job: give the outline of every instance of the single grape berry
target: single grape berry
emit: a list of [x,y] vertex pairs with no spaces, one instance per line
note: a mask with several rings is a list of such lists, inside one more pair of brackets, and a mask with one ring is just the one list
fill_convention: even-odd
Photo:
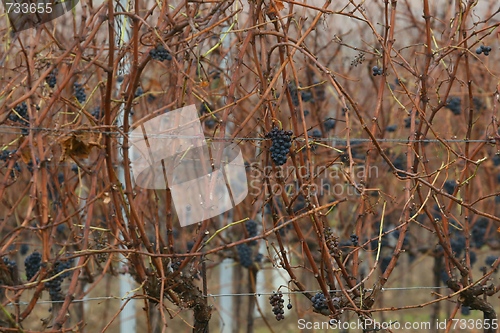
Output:
[[142,96],[144,92],[142,88],[142,87],[139,86],[136,90],[134,96],[136,98],[141,96],[141,94]]
[[248,268],[250,268],[253,264],[252,251],[250,247],[245,243],[236,246],[240,263],[243,267]]
[[169,61],[172,60],[172,57],[169,52],[165,49],[163,45],[159,44],[156,48],[152,49],[149,53],[152,59],[160,61],[165,61],[165,60]]
[[334,129],[336,124],[336,121],[334,119],[328,118],[330,119],[325,120],[324,124],[325,130],[326,131],[328,132]]
[[480,55],[483,51],[483,47],[481,46],[477,48],[475,52],[476,52],[476,54]]
[[74,95],[80,104],[84,103],[86,99],[86,95],[84,87],[81,84],[77,82],[75,82],[73,86],[74,90]]
[[313,131],[309,132],[308,131],[308,136],[310,137],[317,138],[321,138],[322,136],[322,132],[318,129],[314,129]]
[[453,194],[454,191],[457,186],[457,182],[454,180],[447,180],[444,185],[444,190],[449,194]]
[[471,309],[469,306],[463,306],[462,304],[461,309],[461,311],[462,315],[466,316],[470,315]]
[[287,308],[289,310],[291,310],[293,306],[292,305],[291,303],[288,303]]
[[57,82],[57,75],[58,71],[57,68],[54,68],[49,74],[46,78],[45,80],[47,84],[50,88],[54,88]]
[[271,304],[273,308],[272,307],[273,314],[274,314],[277,321],[283,320],[284,318],[284,301],[282,292],[280,291],[277,293],[273,291],[273,293],[269,298],[270,304]]
[[276,165],[280,166],[286,163],[287,158],[291,145],[291,137],[293,133],[290,131],[279,130],[276,126],[270,132],[266,134],[266,138],[270,138],[272,140],[272,144],[270,150],[272,159]]
[[24,262],[27,279],[28,281],[32,279],[38,272],[40,270],[41,264],[41,260],[42,258],[40,253],[35,251],[36,252],[31,253],[28,257],[27,256]]
[[395,125],[390,125],[386,127],[386,131],[389,132],[395,132],[397,129],[397,125],[393,124]]

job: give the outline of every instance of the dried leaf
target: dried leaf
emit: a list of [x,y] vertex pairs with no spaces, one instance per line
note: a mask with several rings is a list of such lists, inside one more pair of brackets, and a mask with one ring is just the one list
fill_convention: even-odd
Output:
[[68,157],[77,158],[84,158],[88,157],[91,151],[94,146],[101,147],[99,143],[102,134],[94,133],[86,131],[81,131],[72,133],[68,136],[64,137],[60,140],[63,152],[62,151],[61,161]]
[[274,6],[272,3],[268,6],[267,13],[269,15],[273,16],[277,14],[277,11],[280,11],[284,9],[285,7],[282,0],[272,0],[270,1],[274,2]]

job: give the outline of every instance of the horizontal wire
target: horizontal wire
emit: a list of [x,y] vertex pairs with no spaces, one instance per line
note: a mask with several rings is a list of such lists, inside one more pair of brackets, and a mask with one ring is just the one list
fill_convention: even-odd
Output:
[[[212,294],[202,295],[205,297],[211,297],[215,298],[220,297],[245,297],[252,296],[258,297],[262,296],[273,295],[273,292],[262,292],[260,293],[243,293],[221,294]],[[82,303],[94,301],[115,300],[129,300],[135,297],[104,296],[100,297],[91,297],[80,299],[76,299],[71,301],[71,303]],[[436,287],[428,286],[416,286],[412,287],[404,287],[382,288],[381,291],[392,291],[415,290],[440,289],[447,288],[446,286],[440,286]],[[308,293],[315,293],[319,290],[310,290],[308,291],[282,291],[281,293],[284,295],[288,295]],[[54,301],[47,300],[43,301],[39,301],[35,304],[47,304],[64,303],[64,300],[58,301]],[[30,302],[22,302],[12,303],[12,302],[7,304],[7,306],[22,305],[28,305]],[[329,290],[330,293],[335,292],[341,292],[341,290]],[[364,292],[369,292],[373,291],[373,289],[365,289]]]
[[[276,292],[269,292],[259,293],[255,293],[246,293],[224,294],[208,294],[204,297],[222,297],[243,296],[263,296],[272,295]],[[381,291],[414,290],[437,289],[448,288],[444,286],[435,287],[429,286],[415,286],[413,287],[400,287],[386,288],[382,288]],[[308,293],[315,293],[319,290],[310,290],[308,291],[282,291],[281,293],[284,295],[288,295]],[[328,290],[329,293],[338,292],[342,292],[342,290]],[[364,289],[364,292],[369,292],[373,291],[373,289]]]
[[[450,143],[496,143],[496,138],[482,139],[429,139],[389,138],[381,138],[376,141],[379,142],[412,143],[420,142],[425,143],[439,143],[443,142]],[[40,131],[53,132],[59,134],[84,133],[91,133],[109,135],[122,136],[122,132],[112,131],[106,131],[87,129],[79,129],[68,131],[59,130],[48,128],[38,127],[40,128],[30,128],[34,131]],[[239,141],[258,141],[271,140],[263,137],[237,137],[233,138],[229,137],[219,138],[221,137],[204,137],[205,140],[230,142]],[[335,136],[318,138],[317,137],[309,136],[309,141],[316,142],[337,142],[346,145],[347,143],[347,139]],[[155,138],[162,139],[175,138],[192,139],[201,138],[200,136],[190,135],[177,135],[155,134],[148,134],[147,138]],[[21,129],[24,127],[8,126],[0,126],[0,133],[7,134],[16,134],[21,135],[21,131],[12,131],[9,129]],[[371,142],[372,140],[368,138],[351,138],[349,143],[354,144],[367,142]],[[133,138],[144,138],[144,134],[136,135],[130,134],[126,137]],[[293,140],[304,142],[305,138],[301,137],[297,137]],[[8,129],[7,131],[1,129]]]

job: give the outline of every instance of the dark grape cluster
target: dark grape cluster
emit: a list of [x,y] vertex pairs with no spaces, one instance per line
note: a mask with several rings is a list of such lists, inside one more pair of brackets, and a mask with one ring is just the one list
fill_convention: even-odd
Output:
[[201,106],[200,104],[199,113],[200,115],[209,114],[210,114],[210,110],[213,110],[212,106],[204,102],[202,102]]
[[257,253],[254,258],[254,262],[259,263],[261,263],[264,257],[262,253]]
[[461,113],[461,99],[458,97],[455,96],[448,99],[445,105],[449,110],[451,110],[454,115],[460,115]]
[[[410,243],[409,235],[410,235],[409,231],[407,231],[403,240],[402,248],[405,249],[409,249]],[[399,239],[400,231],[399,229],[398,229],[391,233],[391,234],[393,237],[394,238],[397,240]]]
[[74,90],[74,95],[76,99],[77,99],[80,104],[84,103],[86,99],[86,95],[85,90],[82,84],[75,82],[73,86]]
[[270,304],[272,305],[273,309],[272,309],[277,321],[283,320],[284,318],[284,301],[282,292],[280,291],[277,293],[273,291],[273,293],[269,298]]
[[353,246],[358,246],[359,244],[359,239],[357,235],[353,234],[350,237],[350,241]]
[[159,61],[163,61],[167,60],[168,61],[172,60],[172,57],[169,52],[165,49],[163,45],[159,44],[156,48],[152,49],[149,53],[152,59],[158,60]]
[[26,255],[29,250],[29,248],[28,244],[24,243],[22,245],[21,243],[20,250],[19,249],[20,253],[20,254],[24,256],[25,255]]
[[390,125],[386,127],[386,131],[389,132],[395,132],[397,129],[397,125],[393,124],[395,125]]
[[173,271],[175,271],[179,270],[180,267],[182,263],[182,260],[180,259],[175,259],[173,260],[172,261],[171,266],[170,266]]
[[216,127],[217,122],[216,118],[212,117],[208,117],[205,121],[206,122],[204,122],[206,126],[208,129],[212,129]]
[[56,261],[52,270],[51,279],[45,283],[45,288],[48,289],[50,297],[52,301],[62,301],[64,298],[61,292],[61,285],[64,279],[70,276],[70,271],[67,271],[59,275],[56,275],[72,267],[72,260],[66,260],[64,261]]
[[500,155],[495,154],[492,159],[492,161],[494,165],[495,166],[499,166],[500,164]]
[[450,276],[448,275],[447,271],[443,269],[442,271],[441,269],[440,276],[441,280],[445,285],[450,280]]
[[[411,117],[408,117],[404,119],[405,124],[405,128],[410,128],[411,126]],[[420,121],[421,120],[417,119],[415,121],[415,125],[418,125]]]
[[325,131],[329,132],[335,128],[336,122],[334,119],[328,118],[330,119],[325,120],[324,125]]
[[58,72],[56,68],[54,68],[45,79],[46,82],[50,88],[54,88],[57,82],[57,76]]
[[325,87],[322,82],[320,82],[316,80],[313,81],[314,86],[313,90],[314,94],[314,99],[320,101],[324,101],[326,98],[326,92]]
[[28,125],[27,121],[29,118],[27,105],[24,101],[22,103],[14,107],[14,112],[12,112],[9,116],[9,120],[16,122],[18,122],[23,125]]
[[491,47],[482,45],[478,47],[475,52],[479,55],[482,53],[486,56],[488,56],[492,49]]
[[452,231],[451,235],[450,236],[450,243],[451,249],[455,254],[456,257],[459,257],[461,255],[465,248],[465,236],[460,233],[457,231]]
[[303,101],[304,102],[308,102],[313,101],[313,96],[312,92],[308,90],[305,90],[301,92],[301,97]]
[[382,273],[385,272],[388,267],[390,262],[392,259],[392,257],[390,256],[386,256],[382,258],[380,264],[380,268]]
[[[399,154],[393,162],[394,167],[399,170],[406,170],[406,158],[403,154]],[[405,177],[406,175],[403,173],[398,171],[397,174],[397,175],[401,177]],[[391,171],[390,168],[389,171]]]
[[290,93],[293,105],[297,107],[299,106],[299,102],[298,91],[296,85],[291,83],[288,85],[288,89]]
[[250,268],[253,264],[253,260],[252,251],[250,247],[245,243],[236,246],[240,263],[242,266],[246,268]]
[[477,221],[472,227],[471,234],[472,238],[472,242],[471,243],[478,249],[482,247],[485,244],[486,232],[489,223],[487,219],[485,218],[481,218],[477,220]]
[[296,200],[294,205],[293,208],[294,213],[297,213],[301,211],[306,207],[306,203],[303,195],[299,195]]
[[[257,236],[258,232],[257,227],[257,223],[253,220],[247,220],[245,223],[245,227],[248,233],[248,237],[251,238]],[[255,240],[248,243],[250,245],[255,245],[258,243]]]
[[0,161],[2,161],[6,162],[10,157],[13,152],[9,150],[0,150]]
[[469,251],[469,256],[471,268],[477,261],[477,254],[473,251]]
[[266,134],[266,138],[270,138],[272,140],[272,144],[270,149],[272,158],[275,164],[279,166],[286,163],[288,153],[291,146],[291,137],[293,133],[290,131],[279,130],[276,126],[270,132]]
[[461,234],[457,232],[454,232],[450,238],[450,243],[452,251],[454,252],[456,257],[458,257],[461,255],[465,248],[465,237]]
[[93,118],[94,117],[96,120],[100,120],[104,115],[104,112],[102,112],[100,107],[98,106],[96,107],[95,107],[91,114]]
[[499,257],[498,257],[494,255],[489,255],[485,260],[485,264],[488,266],[492,266]]
[[377,66],[373,66],[372,69],[372,74],[373,76],[382,75],[383,73],[383,69]]
[[312,303],[315,310],[320,311],[326,309],[328,309],[327,301],[326,298],[322,292],[317,292],[311,299]]
[[17,269],[17,265],[16,261],[12,260],[11,260],[7,257],[3,257],[3,261],[5,265],[9,270],[11,274],[11,275],[15,275],[14,274]]
[[42,257],[40,253],[35,251],[36,252],[31,253],[28,257],[27,256],[24,262],[26,275],[28,281],[32,279],[38,272],[40,270]]

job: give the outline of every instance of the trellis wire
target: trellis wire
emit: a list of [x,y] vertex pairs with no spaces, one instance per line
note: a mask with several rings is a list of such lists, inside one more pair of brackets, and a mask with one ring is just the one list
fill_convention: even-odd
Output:
[[[439,143],[443,142],[452,143],[487,143],[494,144],[498,141],[500,141],[500,136],[497,138],[475,139],[419,139],[397,138],[377,138],[378,142],[412,143],[420,142],[425,143]],[[124,133],[113,131],[103,131],[87,129],[78,129],[70,131],[64,131],[41,127],[31,128],[34,131],[41,131],[54,132],[60,134],[83,133],[92,133],[108,135],[122,136]],[[228,142],[239,141],[264,141],[269,139],[262,137],[237,137],[233,138],[229,137],[206,137],[204,138],[213,141],[224,141]],[[333,142],[346,143],[346,139],[342,137],[334,136],[318,138],[309,136],[309,142]],[[199,136],[177,135],[152,134],[147,137],[154,138],[181,138],[185,139],[194,138],[199,138]],[[0,126],[0,133],[5,134],[17,134],[21,135],[21,131],[16,132],[1,130],[12,128],[20,129],[24,127],[16,126]],[[354,144],[366,142],[371,142],[372,140],[368,138],[351,138],[350,140],[351,144]],[[143,135],[128,135],[129,138],[143,138]],[[293,140],[304,142],[305,138],[301,137],[297,137]]]
[[[138,297],[130,297],[108,296],[102,296],[98,297],[92,297],[81,299],[77,299],[70,301],[73,303],[82,303],[94,301],[98,301],[117,300],[124,301],[132,299],[136,299]],[[205,297],[217,298],[218,297],[243,297],[256,296],[256,297],[272,295],[272,292],[261,292],[259,293],[241,293],[219,294],[212,294],[202,295]],[[400,287],[382,288],[381,291],[395,291],[416,290],[420,290],[439,289],[448,288],[445,286],[416,286],[412,287]],[[307,293],[314,293],[319,291],[317,290],[308,290],[306,291],[282,291],[281,293],[284,295],[293,295]],[[44,301],[37,301],[36,304],[47,304],[62,303],[65,301],[54,301],[46,300]],[[21,305],[28,305],[28,302],[22,302],[12,303],[5,304],[8,306]],[[343,290],[329,290],[330,293],[336,292],[340,292]],[[364,289],[365,292],[369,292],[373,291],[373,289]]]

